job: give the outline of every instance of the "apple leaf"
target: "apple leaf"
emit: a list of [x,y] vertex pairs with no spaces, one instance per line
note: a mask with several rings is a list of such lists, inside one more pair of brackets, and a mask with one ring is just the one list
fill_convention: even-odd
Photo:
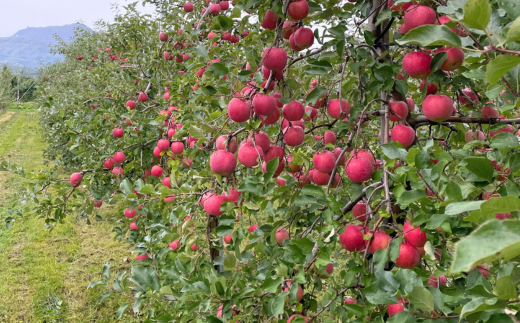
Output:
[[433,296],[429,290],[423,287],[415,286],[412,291],[408,296],[410,301],[415,307],[428,313],[434,311],[434,301]]
[[320,97],[323,94],[327,92],[327,89],[323,87],[316,87],[312,92],[308,94],[307,99],[307,103],[314,105]]
[[510,17],[516,17],[520,16],[520,7],[517,0],[497,0],[497,2],[501,9],[503,9],[509,16]]
[[511,25],[508,32],[506,42],[511,42],[520,41],[520,16],[515,19],[515,20]]
[[208,68],[211,72],[219,76],[223,76],[227,74],[228,74],[229,70],[228,69],[224,64],[220,63],[212,63]]
[[202,43],[201,43],[193,49],[196,56],[199,57],[207,59],[209,58],[208,53],[208,48]]
[[515,148],[519,146],[518,137],[510,133],[506,132],[501,132],[503,133],[499,133],[492,138],[491,137],[491,142],[490,147],[495,148]]
[[486,201],[469,201],[465,202],[462,202],[452,203],[447,206],[444,212],[448,215],[457,215],[461,213],[470,211],[479,210],[481,205]]
[[468,236],[464,238],[456,244],[455,256],[450,271],[452,274],[468,271],[480,264],[498,259],[505,258],[506,261],[516,256],[520,255],[520,220],[492,220],[487,222],[474,231]]
[[489,23],[491,18],[492,9],[489,0],[470,0],[466,2],[463,8],[464,16],[463,20],[461,22],[468,27],[477,29],[481,30],[485,30]]
[[487,158],[479,157],[468,157],[463,160],[467,163],[466,168],[478,177],[491,183],[493,179],[494,168]]
[[509,71],[520,63],[520,57],[515,56],[511,55],[500,55],[495,59],[489,63],[488,63],[486,71],[486,76],[487,80],[491,85],[499,81],[501,77],[505,75]]
[[399,40],[395,40],[399,45],[414,44],[420,45],[424,47],[429,46],[448,46],[461,47],[461,42],[460,37],[450,30],[447,26],[441,25],[424,25],[411,30]]

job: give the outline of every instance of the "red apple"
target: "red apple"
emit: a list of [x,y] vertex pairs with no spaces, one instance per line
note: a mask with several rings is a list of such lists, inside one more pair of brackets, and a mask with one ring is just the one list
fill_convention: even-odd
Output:
[[233,153],[223,150],[214,151],[210,157],[210,169],[216,174],[223,176],[229,176],[235,171],[236,167],[236,159]]
[[431,72],[430,64],[431,64],[432,57],[428,54],[424,52],[410,52],[405,55],[403,59],[402,64],[403,69],[410,77],[415,78],[422,79],[427,77]]
[[291,19],[296,21],[301,20],[307,17],[309,13],[309,6],[306,0],[299,0],[298,1],[294,1],[289,3],[288,10],[288,14]]
[[420,260],[420,255],[416,248],[411,245],[407,244],[401,244],[398,258],[396,260],[396,266],[401,268],[412,269],[416,267],[419,264]]
[[402,146],[406,148],[410,146],[414,143],[415,139],[415,131],[411,127],[399,124],[397,124],[392,128],[391,137],[394,142],[399,142]]
[[359,183],[369,180],[371,178],[373,170],[373,166],[370,160],[360,157],[352,157],[347,162],[345,171],[347,176],[352,182]]
[[364,246],[363,234],[357,226],[353,225],[347,225],[345,230],[340,234],[339,238],[342,245],[344,249],[351,252],[355,251],[359,251],[363,250]]
[[81,183],[82,179],[82,174],[80,173],[73,173],[70,177],[70,182],[71,186],[76,187]]
[[423,102],[422,107],[423,112],[426,118],[432,121],[441,122],[447,119],[452,115],[453,109],[453,103],[452,99],[448,96],[444,95],[428,95]]

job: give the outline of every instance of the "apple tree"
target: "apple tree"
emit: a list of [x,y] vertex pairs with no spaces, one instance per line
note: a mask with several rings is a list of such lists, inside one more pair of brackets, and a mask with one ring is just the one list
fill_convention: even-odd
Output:
[[[140,14],[133,3],[111,24],[100,24],[96,33],[80,32],[71,44],[62,43],[54,50],[66,56],[65,60],[41,71],[46,84],[40,88],[41,125],[49,145],[45,153],[51,164],[34,176],[36,183],[24,195],[37,202],[35,210],[52,227],[67,215],[99,219],[98,207],[111,207],[115,237],[130,245],[136,259],[130,272],[112,273],[108,262],[103,269],[103,278],[88,287],[107,289],[101,300],[118,293],[129,299],[116,313],[119,318],[132,311],[148,322],[514,322],[518,304],[520,237],[519,143],[517,134],[520,63],[520,7],[515,0],[424,0],[413,2],[400,0],[298,1],[280,0],[197,1],[147,0],[158,9],[154,17]],[[15,167],[4,162],[2,169],[15,171]],[[64,181],[64,170],[72,175]]]

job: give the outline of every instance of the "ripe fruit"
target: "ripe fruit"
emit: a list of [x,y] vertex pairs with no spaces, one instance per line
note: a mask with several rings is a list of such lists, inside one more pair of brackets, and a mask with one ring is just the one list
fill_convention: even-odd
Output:
[[283,245],[283,241],[286,239],[289,239],[289,233],[285,230],[281,228],[278,228],[275,237],[276,235],[276,242],[281,246]]
[[98,208],[102,206],[103,202],[104,201],[100,200],[98,201],[94,201],[94,207]]
[[420,261],[420,255],[416,248],[411,245],[407,244],[401,244],[398,258],[396,260],[396,266],[401,268],[412,269],[418,265]]
[[399,142],[402,146],[406,148],[410,146],[414,143],[415,139],[415,131],[411,127],[399,124],[396,124],[392,129],[391,135],[392,141],[397,142]]
[[292,34],[299,28],[298,24],[289,20],[286,20],[283,25],[282,30],[282,37],[285,39],[289,39]]
[[194,9],[194,5],[190,2],[186,2],[183,7],[185,12],[192,12]]
[[251,225],[248,230],[251,234],[252,233],[258,228],[258,225]]
[[499,112],[494,107],[487,105],[481,109],[481,117],[484,118],[484,117],[491,118],[498,118],[499,116]]
[[184,150],[184,143],[179,141],[175,142],[172,142],[171,147],[171,151],[175,154],[182,154]]
[[226,244],[230,244],[232,240],[232,233],[230,234],[229,235],[224,237],[224,239],[223,239]]
[[283,132],[284,136],[283,137],[285,144],[292,147],[301,145],[304,141],[305,135],[303,128],[302,128],[298,126],[292,126],[294,127],[289,127],[284,130]]
[[130,100],[126,102],[126,107],[130,108],[132,110],[136,108],[136,102],[131,100]]
[[415,247],[424,247],[424,246],[427,241],[426,233],[425,232],[421,232],[420,227],[415,228],[411,225],[409,221],[404,224],[403,231],[407,243]]
[[113,136],[116,138],[122,138],[124,134],[124,130],[121,128],[115,128],[117,129],[113,129]]
[[303,106],[300,102],[296,101],[293,101],[283,106],[282,113],[285,119],[289,121],[297,121],[303,118],[304,114],[305,114],[305,110]]
[[106,160],[103,164],[104,167],[108,169],[112,169],[113,168],[115,163],[113,158],[110,158]]
[[124,216],[127,218],[134,218],[136,214],[137,210],[135,209],[130,210],[128,207],[124,212]]
[[229,102],[228,106],[228,110],[227,112],[230,119],[236,122],[244,122],[248,120],[250,118],[251,114],[251,110],[250,106],[249,101],[244,101],[240,99],[236,98],[234,98]]
[[433,83],[429,83],[429,85],[426,81],[422,81],[420,84],[420,90],[423,91],[423,89],[426,85],[426,95],[432,95],[437,93],[438,91],[438,87]]
[[[319,277],[323,279],[330,278],[328,277],[332,274],[334,267],[332,263],[330,263],[325,266],[325,273],[318,275],[321,276]],[[315,264],[314,263],[313,268],[315,273],[318,273],[318,270]],[[320,266],[321,269],[324,266]],[[323,271],[323,269],[319,270],[322,271]]]
[[146,102],[148,99],[148,97],[146,93],[142,92],[141,92],[138,97],[138,101],[142,102]]
[[459,68],[462,64],[464,60],[464,53],[461,49],[452,47],[444,47],[446,48],[441,48],[435,51],[435,55],[436,55],[440,53],[445,52],[447,53],[447,57],[446,59],[441,66],[441,70],[446,71],[453,71]]
[[406,103],[402,101],[391,101],[390,104],[390,113],[389,118],[390,120],[395,122],[399,121],[406,120],[407,115],[408,117],[409,109],[407,103]]
[[[341,148],[336,148],[333,150],[334,156],[335,154],[336,160],[337,160],[341,154],[342,150]],[[343,154],[339,163],[340,164],[345,164],[347,160],[347,155],[345,154]]]
[[354,156],[368,159],[373,165],[376,164],[376,161],[372,153],[368,151],[361,149],[355,149],[350,152],[350,157],[352,157]]
[[306,118],[304,118],[304,121],[308,121],[313,120],[317,117],[318,113],[318,110],[315,108],[310,106],[306,106],[305,109],[305,114]]
[[[279,70],[275,71],[272,71],[268,69],[264,66],[263,65],[261,70],[263,75],[263,79],[269,79],[271,72],[274,72],[274,79],[276,80],[280,80],[283,76],[283,71]],[[273,84],[274,84],[274,82],[270,83]]]
[[400,301],[400,303],[396,304],[389,304],[388,307],[388,311],[389,317],[391,317],[395,315],[400,312],[404,311],[404,307],[403,306]]
[[82,180],[82,174],[80,173],[73,173],[70,177],[70,184],[74,187],[78,187]]
[[252,168],[258,165],[260,161],[264,160],[264,152],[261,147],[255,145],[251,142],[242,142],[238,150],[238,161],[242,164],[248,168]]
[[130,230],[139,230],[139,228],[136,223],[137,222],[132,222],[130,225]]
[[359,202],[353,207],[352,211],[354,219],[364,222],[366,221],[367,205],[363,202]]
[[344,119],[349,113],[351,107],[348,101],[344,100],[342,100],[341,105],[341,109],[340,111],[340,106],[339,99],[334,99],[329,102],[329,103],[327,107],[327,111],[329,115],[333,118],[340,119]]
[[453,109],[453,103],[452,99],[448,96],[444,95],[428,95],[423,102],[422,107],[423,112],[426,118],[432,121],[441,122],[447,119],[452,115]]
[[264,67],[270,70],[280,71],[284,69],[287,63],[287,54],[285,50],[281,48],[277,48],[271,47],[272,48],[267,48],[263,50],[262,57],[262,62]]
[[374,254],[377,250],[381,249],[385,249],[388,248],[389,244],[390,244],[391,238],[386,232],[377,230],[379,231],[374,232],[373,235],[372,240],[368,249],[370,253]]
[[368,159],[360,157],[353,157],[346,163],[346,167],[345,171],[347,176],[352,182],[359,183],[369,180],[372,176],[373,166],[371,162]]
[[430,64],[432,59],[432,57],[425,52],[410,52],[405,55],[402,62],[402,66],[404,71],[411,77],[421,79],[426,78],[431,72]]
[[139,255],[136,256],[136,260],[139,261],[147,260],[149,258],[148,254],[145,254],[141,256]]
[[171,188],[170,177],[168,176],[166,177],[164,177],[162,181],[163,186],[165,186]]
[[429,7],[423,6],[414,5],[407,10],[404,15],[404,22],[409,29],[410,30],[420,26],[427,25],[432,25],[436,24],[436,15],[435,10]]
[[346,305],[347,304],[357,304],[357,301],[349,297],[345,298],[344,304]]
[[267,10],[264,16],[264,19],[261,25],[263,28],[271,30],[275,30],[276,29],[277,21],[279,16],[274,12],[269,10]]
[[485,141],[485,135],[482,131],[478,131],[468,130],[465,135],[465,139],[466,143],[468,143],[475,140],[484,141]]
[[199,248],[197,244],[195,242],[193,245],[192,243],[191,250],[195,252],[198,251]]
[[124,174],[124,172],[123,168],[119,167],[114,167],[112,171],[112,172],[116,177],[120,176]]
[[360,251],[364,249],[364,244],[363,235],[357,226],[353,225],[347,225],[343,233],[340,234],[339,238],[342,245],[345,250],[349,251]]
[[219,5],[222,10],[226,10],[229,9],[229,2],[227,1],[220,1]]
[[330,180],[330,175],[327,173],[323,173],[317,170],[317,169],[313,169],[309,171],[309,175],[312,181],[317,185],[327,185]]
[[276,100],[272,95],[264,94],[257,94],[253,99],[252,105],[253,105],[254,112],[260,115],[268,116],[275,112],[277,108]]
[[229,176],[235,171],[236,167],[236,159],[233,153],[223,150],[214,151],[210,157],[209,165],[210,163],[210,169],[216,174],[223,176]]
[[249,137],[247,141],[248,142],[262,149],[265,154],[269,149],[270,147],[270,141],[269,137],[266,133],[262,132],[260,132],[256,134],[255,133],[254,137]]
[[168,140],[164,139],[160,139],[157,144],[158,149],[162,151],[167,151],[170,146],[170,142]]
[[159,39],[164,42],[166,42],[167,41],[169,37],[167,33],[163,32],[160,32],[159,35]]
[[314,43],[314,35],[313,31],[309,28],[300,28],[290,37],[293,37],[295,46],[300,50],[302,50],[311,47]]
[[163,171],[162,167],[161,167],[157,165],[153,166],[151,170],[151,174],[156,177],[158,177],[162,176],[163,172]]
[[471,107],[475,104],[476,106],[480,101],[479,97],[472,90],[468,88],[467,88],[462,90],[462,91],[464,95],[459,95],[458,98],[459,102],[465,106],[466,107]]
[[220,210],[222,205],[223,204],[227,202],[225,197],[221,195],[215,194],[214,194],[207,198],[204,202],[203,207],[205,211],[209,214],[217,217],[223,214],[224,212]]
[[306,0],[300,0],[298,1],[290,2],[288,8],[288,13],[291,19],[294,20],[301,20],[307,17],[309,13],[309,6]]
[[313,163],[316,169],[321,172],[324,173],[330,174],[333,170],[335,165],[336,160],[336,156],[332,152],[328,151],[322,151],[314,154],[313,159]]
[[[226,146],[228,139],[228,135],[222,135],[217,138],[216,142],[216,146],[217,150],[226,150]],[[236,137],[233,137],[229,142],[228,147],[227,147],[229,152],[234,153],[238,150],[238,145]]]
[[330,131],[326,131],[328,132],[325,132],[323,137],[324,143],[325,145],[329,144],[333,144],[334,145],[336,143],[337,137],[335,133]]
[[179,250],[181,246],[180,242],[179,240],[175,240],[169,244],[169,248],[173,250]]
[[208,8],[210,14],[219,14],[221,10],[221,8],[219,4],[215,3],[214,3],[209,6],[209,10]]

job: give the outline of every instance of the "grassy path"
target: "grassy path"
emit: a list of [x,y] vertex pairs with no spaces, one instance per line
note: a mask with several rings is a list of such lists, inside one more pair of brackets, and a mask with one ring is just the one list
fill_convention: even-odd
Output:
[[[116,322],[114,313],[125,300],[120,298],[112,298],[98,306],[97,299],[104,293],[103,289],[85,289],[90,282],[101,279],[101,269],[105,261],[111,262],[113,270],[128,269],[130,253],[123,245],[113,241],[110,223],[99,222],[89,226],[71,217],[52,231],[46,230],[42,221],[31,214],[24,214],[25,218],[22,222],[18,216],[11,230],[7,230],[4,223],[0,223],[0,323],[27,322]],[[9,112],[0,115],[0,161],[9,160],[14,164],[23,166],[27,171],[40,169],[43,164],[42,153],[45,145],[39,134],[38,117],[35,112]],[[7,209],[14,206],[16,199],[16,192],[24,186],[24,180],[5,172],[0,172],[0,215],[5,215]],[[135,318],[126,314],[122,322],[140,322]]]

